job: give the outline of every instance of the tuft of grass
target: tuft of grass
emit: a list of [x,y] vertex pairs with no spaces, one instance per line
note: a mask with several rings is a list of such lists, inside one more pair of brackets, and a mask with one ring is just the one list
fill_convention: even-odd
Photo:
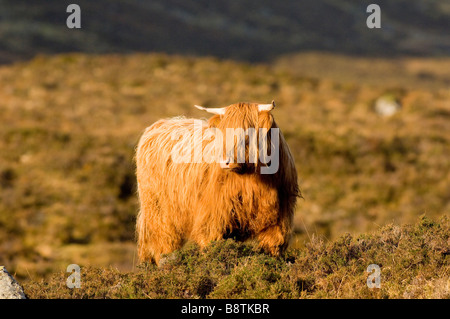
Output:
[[[387,225],[375,232],[354,237],[347,234],[327,243],[315,236],[302,250],[292,248],[279,258],[272,257],[257,250],[254,243],[240,243],[230,239],[213,242],[202,251],[196,245],[189,243],[182,249],[163,257],[160,267],[150,264],[142,264],[133,272],[122,272],[112,268],[81,267],[81,288],[68,289],[65,283],[69,274],[62,272],[55,273],[49,279],[24,283],[24,291],[29,298],[248,298],[266,299],[281,298],[450,298],[450,219],[444,216],[437,222],[423,216],[416,224],[403,226]],[[381,288],[367,288],[367,267],[371,264],[377,264],[381,270]]]

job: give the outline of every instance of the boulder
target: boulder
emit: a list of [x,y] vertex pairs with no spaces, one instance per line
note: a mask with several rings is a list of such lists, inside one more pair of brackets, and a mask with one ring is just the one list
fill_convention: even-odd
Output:
[[382,96],[378,98],[375,102],[375,106],[374,107],[376,112],[380,115],[385,117],[389,117],[400,111],[401,107],[401,105],[392,97],[388,95],[386,96]]
[[26,297],[21,286],[19,284],[7,271],[4,266],[0,266],[0,299],[26,299]]

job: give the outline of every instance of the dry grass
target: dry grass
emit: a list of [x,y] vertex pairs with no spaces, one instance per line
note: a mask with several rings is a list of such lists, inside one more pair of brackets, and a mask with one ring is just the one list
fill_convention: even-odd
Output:
[[[283,66],[253,65],[209,58],[189,58],[163,55],[93,56],[72,54],[52,57],[39,56],[31,61],[0,68],[0,263],[22,280],[47,277],[73,263],[102,267],[112,265],[126,272],[134,269],[134,229],[137,206],[133,158],[135,145],[144,128],[160,118],[179,115],[201,117],[206,115],[191,105],[222,106],[239,101],[269,102],[274,98],[278,106],[273,113],[291,148],[297,165],[304,200],[300,200],[296,215],[294,248],[303,248],[314,234],[332,241],[347,232],[356,237],[386,224],[415,223],[422,213],[434,219],[450,212],[450,92],[448,88],[448,61],[403,60],[406,69],[426,70],[437,80],[431,85],[422,85],[430,78],[412,77],[406,83],[385,81],[386,74],[357,71],[355,76],[341,79],[338,70],[330,69],[326,76],[312,70],[308,78],[295,68],[287,69]],[[388,95],[402,103],[401,111],[388,119],[373,112],[373,102],[382,95]],[[417,283],[432,284],[438,277],[417,278]],[[410,294],[426,294],[412,289]],[[322,288],[314,290],[318,297]]]
[[[354,238],[347,233],[330,244],[316,238],[302,250],[290,250],[281,258],[275,258],[256,251],[252,244],[238,243],[230,239],[211,243],[202,253],[196,245],[189,245],[183,249],[167,256],[164,263],[158,268],[153,265],[142,265],[137,271],[126,273],[110,268],[85,267],[81,269],[81,288],[70,289],[66,287],[67,274],[60,272],[45,280],[26,282],[24,289],[29,298],[258,298],[450,298],[450,281],[449,244],[450,226],[448,218],[437,223],[423,217],[415,226],[403,226],[388,225],[372,234],[367,234]],[[367,288],[368,264],[378,264],[381,270],[381,288]]]

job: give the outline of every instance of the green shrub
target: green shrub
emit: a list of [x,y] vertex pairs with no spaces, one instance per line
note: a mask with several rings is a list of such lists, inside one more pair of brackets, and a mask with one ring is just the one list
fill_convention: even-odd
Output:
[[[303,250],[289,249],[283,257],[275,258],[257,250],[254,243],[238,243],[231,239],[213,242],[202,251],[194,244],[187,244],[184,248],[163,257],[159,267],[144,263],[133,272],[124,273],[111,268],[82,267],[82,288],[70,289],[64,285],[68,274],[57,273],[47,280],[25,282],[25,293],[31,298],[254,298],[259,299],[290,298],[450,298],[449,278],[450,266],[450,223],[448,218],[442,218],[438,223],[424,217],[414,226],[401,227],[389,225],[372,234],[361,235],[355,238],[347,234],[328,244],[315,237]],[[368,274],[366,270],[371,263],[381,267],[381,288],[368,288],[366,282]]]

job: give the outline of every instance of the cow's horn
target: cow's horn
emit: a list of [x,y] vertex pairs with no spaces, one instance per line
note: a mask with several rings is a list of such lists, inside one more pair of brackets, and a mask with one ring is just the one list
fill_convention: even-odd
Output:
[[275,108],[275,103],[273,100],[271,104],[258,104],[258,108],[260,112],[263,111],[270,111]]
[[225,114],[225,107],[221,108],[206,108],[201,106],[195,105],[195,107],[201,110],[203,110],[213,114],[221,115]]

